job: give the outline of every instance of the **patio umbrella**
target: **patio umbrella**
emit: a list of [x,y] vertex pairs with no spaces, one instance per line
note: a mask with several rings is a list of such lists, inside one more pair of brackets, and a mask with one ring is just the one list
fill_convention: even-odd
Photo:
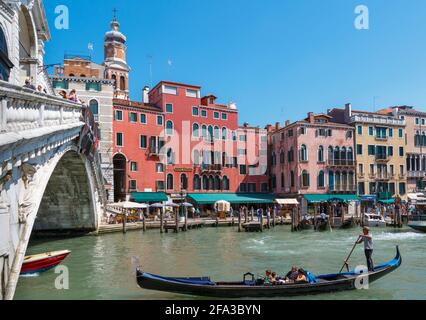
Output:
[[177,204],[173,202],[169,201],[171,202],[167,202],[163,205],[166,207],[170,207],[174,208],[179,207],[179,204]]
[[193,207],[193,205],[192,204],[187,202],[183,202],[182,204],[181,202],[181,206],[186,207]]
[[148,206],[147,204],[134,202],[128,201],[122,201],[124,202],[119,202],[110,204],[109,206],[113,207],[117,207],[127,209],[143,209],[148,208]]

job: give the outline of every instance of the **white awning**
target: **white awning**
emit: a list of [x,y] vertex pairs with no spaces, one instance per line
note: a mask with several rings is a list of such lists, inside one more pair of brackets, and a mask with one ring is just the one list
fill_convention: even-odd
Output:
[[288,198],[290,199],[276,199],[275,202],[281,205],[297,205],[300,203],[296,200],[298,199],[292,199]]
[[128,201],[122,201],[124,202],[120,202],[109,204],[108,206],[112,207],[128,209],[142,209],[150,207],[148,205],[143,203],[139,203]]

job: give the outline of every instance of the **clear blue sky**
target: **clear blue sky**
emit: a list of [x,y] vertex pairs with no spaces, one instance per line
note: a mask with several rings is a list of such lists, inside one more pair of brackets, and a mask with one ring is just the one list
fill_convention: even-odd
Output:
[[[128,62],[132,69],[130,76],[131,99],[140,100],[142,87],[163,80],[169,80],[201,85],[204,94],[213,93],[224,103],[235,100],[240,111],[240,121],[262,126],[279,121],[302,119],[309,111],[324,112],[329,108],[350,102],[357,108],[372,110],[376,96],[376,108],[392,105],[412,105],[422,109],[426,104],[426,1],[422,0],[235,0],[92,0],[45,0],[45,6],[53,39],[46,45],[46,63],[61,62],[65,52],[88,53],[88,42],[94,43],[93,59],[101,64],[103,57],[103,35],[109,28],[113,7],[117,8],[122,31],[128,38]],[[370,13],[370,29],[361,31],[354,28],[355,7],[360,4],[368,5]],[[54,28],[55,6],[66,4],[70,11],[70,30],[58,30]],[[152,56],[152,80],[150,76],[148,56]]]

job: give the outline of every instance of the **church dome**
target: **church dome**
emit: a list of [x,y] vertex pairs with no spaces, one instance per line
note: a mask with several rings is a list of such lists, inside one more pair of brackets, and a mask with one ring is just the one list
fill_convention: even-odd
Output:
[[116,18],[114,17],[113,21],[111,23],[111,30],[105,33],[105,40],[106,42],[111,41],[115,41],[120,42],[124,44],[126,41],[126,36],[118,30],[120,25]]

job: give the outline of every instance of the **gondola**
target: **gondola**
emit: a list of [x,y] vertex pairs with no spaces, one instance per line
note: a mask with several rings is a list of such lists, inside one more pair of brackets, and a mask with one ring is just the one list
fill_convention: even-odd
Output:
[[339,228],[344,229],[348,229],[356,226],[355,221],[353,217],[350,218],[343,221],[341,227]]
[[316,217],[314,221],[314,229],[317,231],[326,231],[328,228],[328,218],[326,219],[322,219],[324,218]]
[[[344,290],[353,290],[357,288],[357,283],[361,282],[360,275],[353,271],[342,273],[332,274],[317,276],[315,282],[309,283],[299,283],[276,285],[259,285],[253,274],[249,273],[244,276],[243,281],[231,282],[215,282],[211,281],[210,277],[188,278],[182,278],[164,277],[144,272],[139,267],[136,271],[136,277],[138,285],[144,289],[199,296],[227,298],[266,297],[285,297],[301,295],[306,295],[326,293]],[[361,276],[368,277],[368,285],[398,268],[401,264],[402,260],[398,247],[397,246],[395,258],[384,264],[377,266],[374,271]]]

